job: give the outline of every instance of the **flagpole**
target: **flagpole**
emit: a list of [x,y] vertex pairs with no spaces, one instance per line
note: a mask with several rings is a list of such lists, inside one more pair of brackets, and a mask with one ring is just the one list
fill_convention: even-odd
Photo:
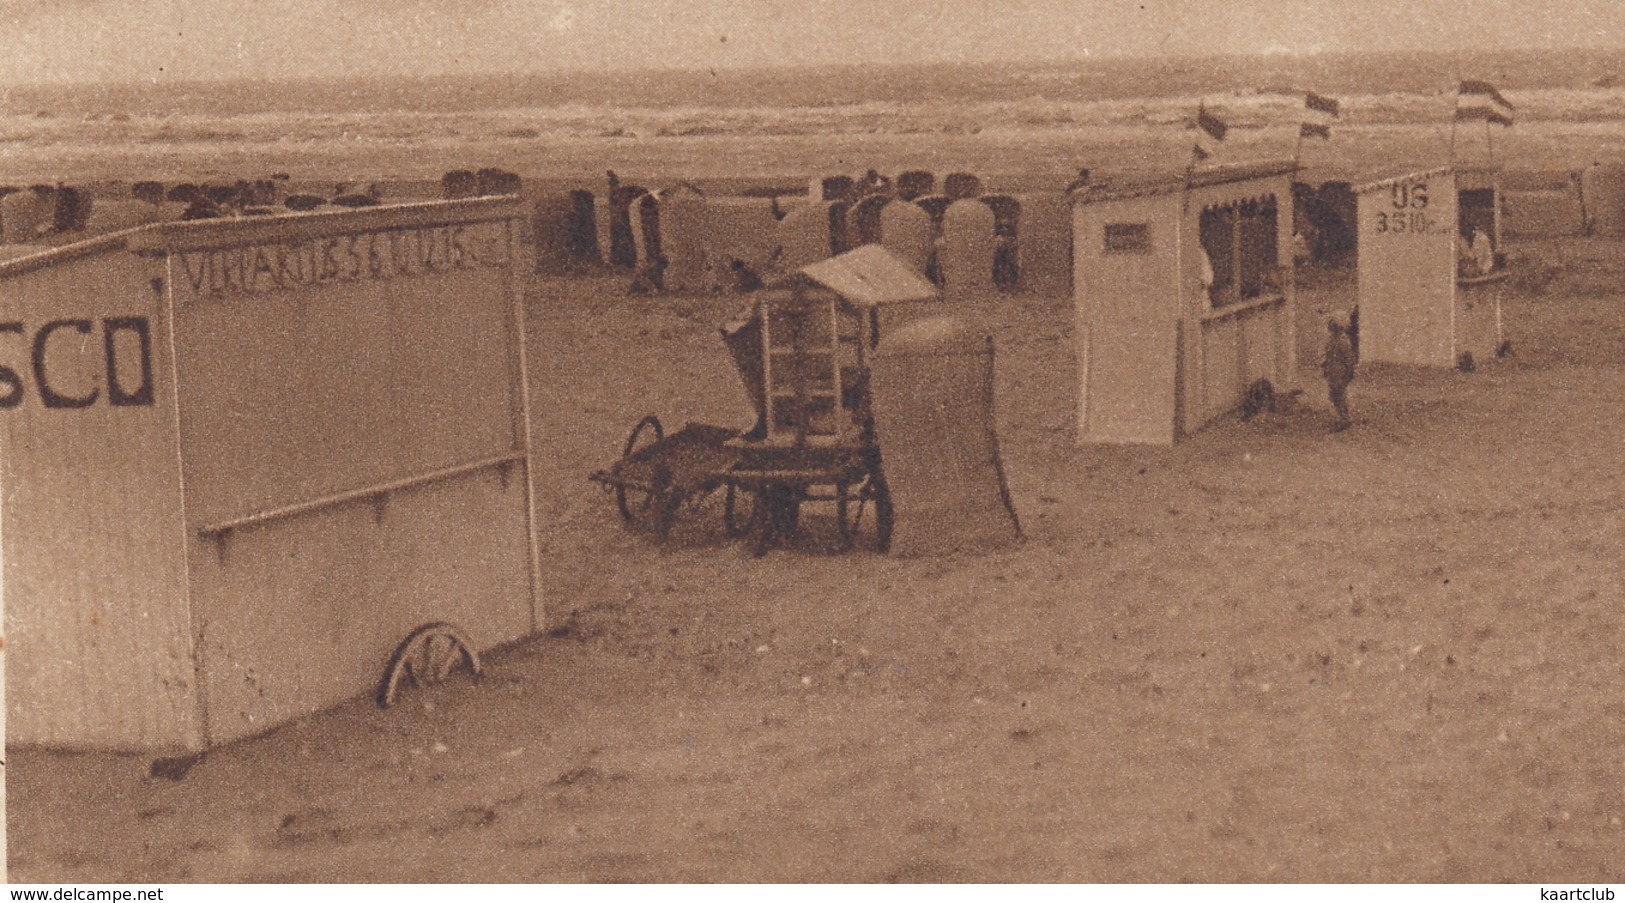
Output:
[[[1199,138],[1191,146],[1183,181],[1181,214],[1187,212],[1189,204],[1189,195],[1193,178],[1194,170],[1197,160],[1197,151],[1200,147]],[[1205,109],[1205,99],[1199,101],[1199,107],[1197,123],[1197,132],[1202,130],[1202,116]]]
[[1305,105],[1304,118],[1300,121],[1293,156],[1294,170],[1295,176],[1302,168],[1302,152],[1306,138],[1313,136],[1330,141],[1330,122],[1310,123],[1310,112],[1335,119],[1340,118],[1340,107],[1336,99],[1323,96],[1311,91],[1305,91]]
[[1190,191],[1193,179],[1194,168],[1197,161],[1195,150],[1196,145],[1193,145],[1188,161],[1184,177],[1181,212],[1182,214],[1188,211]]

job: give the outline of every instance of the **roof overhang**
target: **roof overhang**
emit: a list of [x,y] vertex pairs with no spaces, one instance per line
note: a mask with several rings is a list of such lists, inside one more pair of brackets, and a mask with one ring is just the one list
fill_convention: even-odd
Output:
[[878,244],[869,244],[802,268],[794,274],[836,293],[852,304],[867,306],[938,300],[941,296],[936,286],[899,258]]
[[1179,193],[1187,190],[1289,176],[1297,171],[1297,165],[1292,160],[1266,160],[1197,168],[1187,173],[1175,172],[1152,176],[1117,180],[1109,177],[1101,184],[1073,195],[1078,203],[1094,203]]
[[1456,175],[1459,181],[1468,182],[1486,187],[1493,187],[1501,168],[1485,165],[1446,164],[1430,168],[1397,172],[1390,169],[1384,173],[1370,172],[1351,180],[1353,190],[1356,194],[1388,189],[1397,184],[1433,179],[1449,175]]

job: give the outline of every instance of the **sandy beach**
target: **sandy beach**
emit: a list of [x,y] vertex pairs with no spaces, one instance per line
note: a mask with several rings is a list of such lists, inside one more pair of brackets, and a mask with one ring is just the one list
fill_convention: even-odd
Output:
[[[990,555],[911,560],[830,548],[834,524],[809,508],[798,543],[757,560],[723,534],[719,500],[687,514],[664,544],[626,530],[588,473],[611,462],[639,416],[747,427],[747,404],[715,331],[738,304],[731,296],[627,298],[623,276],[536,277],[527,289],[548,632],[492,657],[483,682],[443,687],[387,712],[362,699],[210,753],[181,782],[149,777],[146,757],[12,750],[7,760],[10,879],[23,882],[330,881],[1618,882],[1625,853],[1620,599],[1625,597],[1625,432],[1624,247],[1604,240],[1566,239],[1510,243],[1515,279],[1504,312],[1515,355],[1466,373],[1368,365],[1352,388],[1356,427],[1334,436],[1323,386],[1306,366],[1300,403],[1246,422],[1230,417],[1171,448],[1075,447],[1073,314],[1069,299],[1001,294],[986,313],[996,326],[998,428],[1025,543]],[[1355,301],[1352,270],[1304,272],[1299,322],[1344,312]],[[1301,337],[1310,365],[1318,337]]]

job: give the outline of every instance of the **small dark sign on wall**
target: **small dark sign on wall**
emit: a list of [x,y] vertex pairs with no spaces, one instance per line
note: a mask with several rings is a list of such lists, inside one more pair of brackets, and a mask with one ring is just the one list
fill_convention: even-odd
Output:
[[1104,252],[1110,254],[1147,254],[1151,252],[1151,240],[1149,223],[1107,223],[1104,228]]

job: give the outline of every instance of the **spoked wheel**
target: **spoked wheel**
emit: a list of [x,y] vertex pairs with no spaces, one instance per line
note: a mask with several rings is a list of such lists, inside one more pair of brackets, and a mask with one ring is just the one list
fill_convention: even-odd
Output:
[[379,707],[388,708],[395,704],[401,693],[408,687],[424,688],[443,683],[459,672],[477,678],[482,672],[479,656],[471,642],[453,625],[437,622],[419,627],[406,637],[392,655],[377,696]]
[[[618,510],[625,521],[632,523],[643,519],[654,504],[654,492],[617,484],[615,490]],[[623,449],[622,460],[629,459],[638,448],[652,445],[664,438],[663,426],[655,415],[649,415],[640,420],[630,434]],[[644,433],[652,429],[652,438],[645,438]],[[645,440],[640,444],[640,437]]]

